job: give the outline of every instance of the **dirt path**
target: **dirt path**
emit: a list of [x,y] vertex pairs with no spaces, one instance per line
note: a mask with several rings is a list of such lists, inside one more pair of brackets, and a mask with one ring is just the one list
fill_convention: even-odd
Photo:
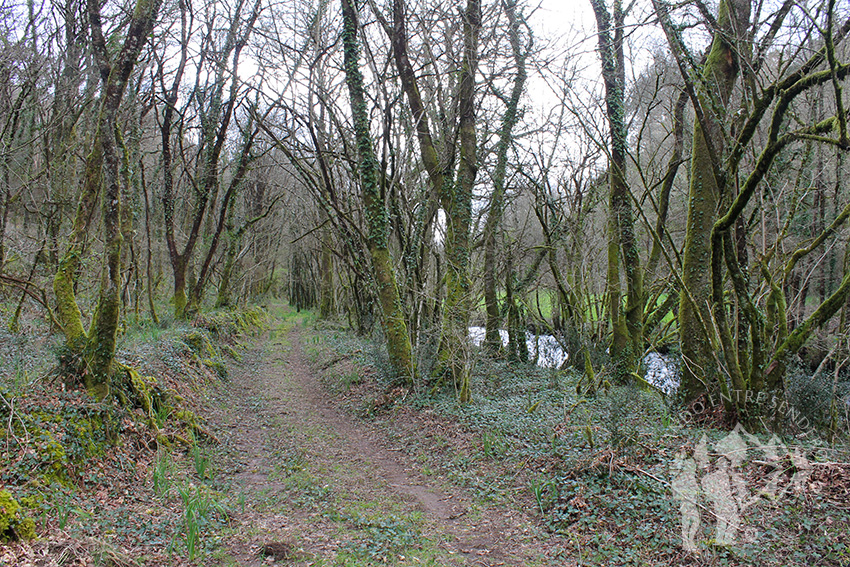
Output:
[[336,405],[305,360],[301,328],[291,320],[272,332],[263,347],[251,353],[233,373],[231,387],[222,402],[225,445],[234,459],[229,495],[240,503],[233,534],[225,543],[236,565],[265,565],[276,562],[289,565],[527,565],[538,564],[528,523],[521,514],[482,505],[454,486],[438,486],[434,480],[419,473],[415,461],[390,445],[380,431],[363,422],[353,420]]

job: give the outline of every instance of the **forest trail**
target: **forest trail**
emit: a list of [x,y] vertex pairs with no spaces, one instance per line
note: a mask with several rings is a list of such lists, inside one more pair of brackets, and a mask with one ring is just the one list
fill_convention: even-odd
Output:
[[482,565],[536,565],[537,547],[528,525],[513,512],[478,504],[457,487],[441,485],[420,473],[412,459],[390,444],[379,428],[349,417],[335,402],[305,360],[303,332],[298,320],[289,318],[258,345],[232,373],[232,383],[221,401],[223,441],[235,459],[230,488],[244,504],[234,515],[234,532],[224,543],[237,565],[267,565],[276,561],[288,565]]

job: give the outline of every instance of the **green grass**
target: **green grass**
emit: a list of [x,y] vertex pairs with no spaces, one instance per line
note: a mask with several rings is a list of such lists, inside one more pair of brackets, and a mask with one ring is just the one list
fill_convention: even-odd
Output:
[[[523,304],[529,312],[538,317],[542,314],[545,320],[551,321],[557,300],[557,294],[555,290],[540,289],[529,293],[523,298]],[[585,320],[589,322],[599,322],[600,308],[606,299],[600,294],[590,294],[583,298],[584,314]],[[673,322],[675,317],[672,311],[668,311],[659,323],[662,327]],[[479,316],[483,318],[485,310],[484,296],[480,296],[476,310]],[[669,294],[661,294],[656,301],[656,306],[661,306]],[[499,302],[503,302],[505,298],[505,290],[498,290],[497,295]],[[627,298],[622,297],[624,307]]]
[[[551,320],[553,310],[553,306],[557,300],[555,291],[551,290],[536,290],[526,295],[524,303],[528,309],[537,315],[539,306],[540,311],[547,320]],[[486,307],[483,295],[479,297],[477,311],[482,317],[485,312]],[[504,302],[505,298],[505,290],[497,290],[497,298],[500,303]]]

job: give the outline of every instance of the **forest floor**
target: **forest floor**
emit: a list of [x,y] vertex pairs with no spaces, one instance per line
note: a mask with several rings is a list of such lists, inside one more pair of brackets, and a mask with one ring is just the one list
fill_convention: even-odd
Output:
[[[781,453],[790,447],[746,434],[753,457],[739,469],[751,493],[736,546],[715,546],[711,503],[703,500],[698,553],[681,549],[679,505],[670,491],[674,456],[706,442],[719,450],[732,434],[727,430],[681,423],[658,394],[621,387],[593,397],[578,393],[579,375],[476,358],[473,405],[459,406],[452,392],[435,392],[421,384],[413,389],[393,388],[385,377],[382,349],[338,326],[316,323],[313,314],[276,306],[263,331],[251,330],[242,314],[213,314],[190,325],[129,328],[122,344],[122,360],[153,376],[202,419],[204,435],[194,437],[185,432],[185,415],[156,415],[157,432],[144,425],[144,415],[106,412],[77,391],[66,392],[56,379],[44,380],[46,364],[57,348],[47,332],[0,336],[0,363],[16,370],[0,387],[0,417],[6,426],[5,444],[0,443],[0,498],[7,490],[35,520],[36,540],[0,543],[0,566],[153,567],[294,565],[303,566],[429,565],[433,566],[656,565],[849,565],[850,560],[850,450],[814,444],[793,447],[813,463],[802,478],[799,463]],[[119,444],[101,438],[100,428],[119,432]],[[752,448],[778,451],[779,460],[769,461]],[[758,495],[779,486],[784,490],[769,500]],[[6,532],[0,500],[0,539]],[[187,436],[191,444],[162,441]],[[106,428],[107,415],[119,415]]]
[[[340,372],[359,384],[373,369],[352,365],[348,355],[339,356],[305,325],[305,317],[282,308],[268,330],[242,341],[236,361],[229,361],[226,380],[219,379],[220,363],[211,362],[195,331],[174,329],[168,334],[142,337],[128,358],[176,392],[202,420],[209,437],[196,439],[196,446],[164,445],[136,419],[121,418],[121,442],[76,460],[69,455],[87,453],[72,416],[90,416],[98,410],[82,393],[65,392],[56,378],[41,382],[49,363],[20,373],[5,399],[9,423],[19,420],[26,433],[24,440],[11,425],[2,460],[0,490],[8,490],[35,519],[37,538],[0,544],[0,565],[23,567],[153,566],[368,565],[568,565],[557,537],[552,537],[528,514],[472,496],[464,488],[435,473],[402,449],[384,426],[356,417],[346,405],[353,391],[333,387]],[[46,337],[36,342],[20,341],[30,360],[45,363],[57,346]],[[408,431],[419,437],[423,450],[438,425],[409,423]],[[379,387],[371,380],[358,391],[361,398],[381,404]],[[170,416],[161,417],[160,434],[177,434],[179,427]],[[448,458],[437,451],[426,460]],[[313,349],[313,360],[308,360],[304,345]],[[334,380],[324,379],[331,368]]]
[[[213,419],[224,427],[227,450],[238,458],[239,470],[233,477],[233,489],[247,495],[245,510],[231,516],[237,528],[224,544],[236,565],[262,565],[268,561],[261,556],[276,555],[290,565],[356,565],[379,564],[410,565],[544,565],[547,557],[558,555],[559,539],[543,532],[532,518],[521,512],[482,502],[443,478],[423,475],[420,464],[398,448],[382,427],[354,418],[340,406],[341,398],[330,393],[314,367],[307,362],[304,347],[305,333],[298,317],[273,330],[265,344],[253,351],[232,375],[232,383],[219,400],[221,413]],[[559,559],[558,565],[571,564]]]

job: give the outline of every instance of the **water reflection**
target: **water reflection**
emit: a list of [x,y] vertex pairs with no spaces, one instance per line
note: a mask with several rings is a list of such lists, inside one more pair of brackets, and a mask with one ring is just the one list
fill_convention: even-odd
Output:
[[[654,352],[650,352],[644,358],[645,380],[659,389],[666,394],[673,394],[678,388],[680,381],[678,364],[675,357]],[[538,366],[549,368],[560,368],[568,359],[569,355],[561,346],[555,337],[548,335],[536,335],[526,331],[526,338],[530,359],[536,360]],[[483,343],[485,336],[485,327],[474,326],[469,328],[469,335],[471,340],[477,347]],[[500,335],[503,346],[508,344],[508,331],[500,330]]]

